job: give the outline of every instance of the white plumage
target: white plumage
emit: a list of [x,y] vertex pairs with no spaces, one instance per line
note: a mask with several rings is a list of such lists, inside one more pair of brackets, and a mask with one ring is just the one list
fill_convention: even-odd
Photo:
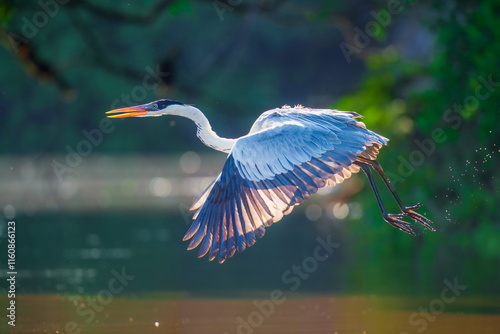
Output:
[[[175,101],[161,100],[144,105],[114,110],[108,113],[121,113],[110,117],[155,116],[164,114],[177,115],[190,118],[197,124],[199,137],[206,145],[229,154],[221,173],[194,203],[191,209],[196,210],[192,223],[183,240],[190,240],[188,250],[200,245],[199,256],[208,255],[211,261],[218,255],[221,262],[252,245],[265,234],[265,229],[281,219],[297,205],[324,186],[332,186],[343,181],[362,168],[367,174],[376,194],[386,221],[407,233],[414,234],[409,224],[399,219],[408,216],[431,229],[428,219],[413,211],[420,206],[407,207],[403,206],[375,159],[379,149],[389,140],[367,129],[363,123],[355,120],[361,116],[354,112],[286,106],[264,112],[256,121],[248,134],[237,139],[220,138],[213,132],[207,119],[198,109]],[[379,172],[400,205],[403,213],[395,215],[387,214],[381,202],[370,172],[369,165]]]
[[359,166],[352,163],[370,147],[365,155],[373,157],[381,146],[386,143],[387,139],[366,129],[363,123],[354,121],[358,114],[351,112],[342,112],[328,109],[322,110],[299,107],[285,107],[264,112],[254,124],[249,134],[236,140],[230,152],[222,172],[203,194],[194,204],[192,209],[197,210],[193,218],[194,222],[183,240],[191,239],[188,250],[200,245],[199,257],[208,253],[211,261],[219,252],[219,261],[222,262],[237,251],[242,251],[264,235],[265,228],[280,220],[287,213],[322,187],[335,185],[359,170]]

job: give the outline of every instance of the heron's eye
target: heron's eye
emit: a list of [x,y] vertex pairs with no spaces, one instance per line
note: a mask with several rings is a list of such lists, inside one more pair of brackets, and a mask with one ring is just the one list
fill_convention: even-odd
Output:
[[157,104],[153,104],[152,107],[153,109],[157,109],[158,107],[158,105]]

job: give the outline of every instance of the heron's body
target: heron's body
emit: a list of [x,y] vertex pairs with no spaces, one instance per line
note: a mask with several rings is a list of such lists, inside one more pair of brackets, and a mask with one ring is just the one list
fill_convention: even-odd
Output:
[[[378,164],[374,161],[380,148],[387,143],[387,139],[367,129],[364,124],[355,120],[361,116],[357,113],[325,109],[311,109],[300,106],[279,108],[264,112],[256,121],[248,134],[237,139],[222,138],[216,135],[205,116],[196,108],[172,101],[162,100],[146,105],[115,110],[110,113],[128,112],[114,117],[143,116],[155,116],[161,114],[174,114],[190,118],[197,124],[197,136],[208,146],[229,154],[221,173],[194,203],[191,210],[196,210],[192,223],[183,240],[191,240],[188,249],[194,248],[201,244],[199,257],[208,253],[210,261],[218,255],[221,262],[250,246],[265,234],[265,229],[291,212],[294,206],[299,204],[321,188],[342,182],[362,168],[367,174],[376,194],[386,221],[405,232],[413,234],[409,224],[400,219],[407,215],[431,229],[426,218],[412,211],[418,207],[404,207]],[[379,172],[400,205],[403,213],[395,215],[387,214],[381,202],[370,172],[370,165]]]

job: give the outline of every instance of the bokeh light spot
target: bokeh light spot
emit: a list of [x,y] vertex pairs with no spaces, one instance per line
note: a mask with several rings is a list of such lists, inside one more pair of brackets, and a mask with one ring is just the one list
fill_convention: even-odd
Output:
[[9,204],[8,204],[4,207],[3,212],[3,213],[6,219],[10,219],[9,220],[14,218],[16,214],[16,210],[13,205]]
[[305,212],[307,219],[309,219],[311,221],[316,221],[321,218],[322,214],[322,209],[319,205],[315,204],[312,204],[308,205]]
[[192,174],[196,173],[199,169],[201,164],[201,161],[199,155],[195,152],[189,151],[185,153],[180,157],[180,166],[183,172],[187,174]]
[[167,197],[171,192],[172,188],[171,183],[168,179],[160,177],[156,177],[152,179],[151,180],[149,184],[149,189],[151,193],[155,196],[160,197]]
[[333,213],[335,218],[340,219],[345,219],[349,213],[349,208],[347,204],[343,203],[336,203],[333,208]]

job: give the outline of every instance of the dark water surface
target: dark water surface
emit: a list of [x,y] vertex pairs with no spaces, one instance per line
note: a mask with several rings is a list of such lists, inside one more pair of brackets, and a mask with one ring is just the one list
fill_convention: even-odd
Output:
[[[23,295],[18,297],[18,318],[15,331],[2,324],[2,332],[19,333],[222,333],[243,333],[339,333],[395,333],[399,334],[416,333],[500,333],[500,298],[478,298],[464,297],[449,304],[437,302],[435,298],[366,297],[285,295],[278,299],[208,299],[174,297],[163,294],[141,297],[103,299],[107,305],[99,304],[99,294],[94,305],[88,303],[87,296],[74,299],[68,295]],[[425,308],[428,312],[420,313],[418,308]]]

